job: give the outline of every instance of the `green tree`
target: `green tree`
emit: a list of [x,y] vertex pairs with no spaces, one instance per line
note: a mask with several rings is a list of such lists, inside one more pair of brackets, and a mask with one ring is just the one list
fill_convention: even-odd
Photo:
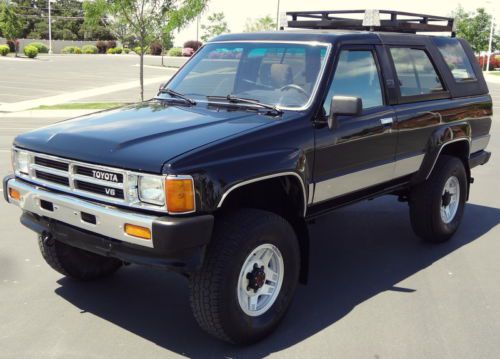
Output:
[[86,24],[96,24],[104,17],[109,24],[117,19],[124,19],[128,22],[140,48],[140,90],[141,100],[144,100],[144,55],[148,47],[152,42],[161,38],[161,34],[165,31],[171,32],[184,26],[204,10],[208,0],[185,0],[181,1],[167,0],[85,0],[83,5],[85,20]]
[[[491,28],[492,16],[486,12],[485,8],[479,8],[474,12],[466,12],[460,5],[453,13],[456,23],[456,33],[458,37],[466,39],[476,53],[488,50],[490,29]],[[500,43],[498,35],[494,35],[492,47],[493,49],[497,48]]]
[[173,47],[174,41],[174,37],[171,31],[168,31],[164,26],[161,37],[162,51],[161,55],[162,57],[161,62],[162,60],[162,66],[164,66],[164,57],[167,52]]
[[203,30],[203,34],[201,38],[205,43],[212,38],[221,34],[231,32],[225,19],[225,16],[223,12],[214,13],[208,17],[208,25],[202,24],[201,29]]
[[[22,36],[22,32],[24,25],[22,19],[17,12],[17,5],[13,3],[8,3],[5,1],[0,2],[0,26],[3,36],[8,40],[16,42],[19,37]],[[18,47],[19,46],[15,45],[15,52],[17,58]]]
[[254,19],[256,20],[247,19],[244,31],[247,32],[254,32],[271,31],[276,29],[276,23],[271,16],[267,15],[267,16],[260,18]]

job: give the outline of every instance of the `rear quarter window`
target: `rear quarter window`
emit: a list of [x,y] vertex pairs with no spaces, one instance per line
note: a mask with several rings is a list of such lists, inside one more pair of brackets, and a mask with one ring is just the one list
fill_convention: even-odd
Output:
[[436,37],[433,40],[439,50],[452,74],[456,82],[460,82],[476,80],[476,76],[471,63],[464,50],[461,43],[455,38]]
[[428,95],[436,93],[443,92],[444,88],[438,75],[430,59],[425,51],[421,49],[407,48],[402,47],[390,48],[390,52],[394,63],[402,97]]

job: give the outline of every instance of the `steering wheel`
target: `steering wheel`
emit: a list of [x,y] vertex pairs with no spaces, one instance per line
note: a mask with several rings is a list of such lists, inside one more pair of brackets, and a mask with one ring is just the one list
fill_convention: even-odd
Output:
[[284,91],[286,91],[290,89],[293,89],[299,92],[304,95],[304,96],[309,97],[309,95],[303,88],[298,85],[294,84],[289,84],[280,88],[279,90],[283,92]]

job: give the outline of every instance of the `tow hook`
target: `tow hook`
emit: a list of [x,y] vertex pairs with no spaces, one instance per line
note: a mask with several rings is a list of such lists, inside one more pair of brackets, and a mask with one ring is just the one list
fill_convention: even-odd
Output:
[[44,231],[41,235],[41,237],[43,244],[50,247],[54,245],[54,240],[52,235],[50,232]]

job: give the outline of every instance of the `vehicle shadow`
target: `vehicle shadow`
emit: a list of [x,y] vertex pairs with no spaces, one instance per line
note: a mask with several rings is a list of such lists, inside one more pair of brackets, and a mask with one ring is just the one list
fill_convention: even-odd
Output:
[[185,279],[172,273],[151,270],[136,266],[127,267],[111,278],[96,282],[83,284],[62,278],[56,293],[85,312],[89,312],[171,351],[191,357],[261,357],[294,345],[334,324],[361,303],[384,291],[395,290],[411,295],[415,291],[426,288],[399,288],[398,283],[465,245],[477,239],[500,223],[500,209],[471,204],[467,205],[462,226],[451,242],[437,245],[422,243],[412,232],[409,222],[407,204],[398,203],[393,197],[385,197],[339,210],[319,220],[310,228],[312,237],[309,284],[298,288],[296,296],[288,314],[276,332],[264,341],[248,347],[237,347],[213,339],[198,328],[189,308],[187,283]]

